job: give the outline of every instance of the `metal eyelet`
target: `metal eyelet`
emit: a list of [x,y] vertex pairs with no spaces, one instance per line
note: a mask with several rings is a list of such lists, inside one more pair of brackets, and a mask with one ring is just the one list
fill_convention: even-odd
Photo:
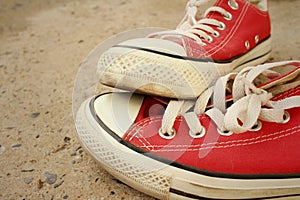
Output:
[[227,21],[228,20],[232,20],[233,17],[231,13],[227,12],[226,16],[225,14],[224,17]]
[[219,37],[220,35],[221,34],[217,31],[214,31],[212,35],[215,37]]
[[259,35],[256,35],[255,38],[255,43],[257,44],[259,41]]
[[232,1],[229,0],[228,3],[229,7],[234,10],[237,10],[239,8],[239,4],[235,1],[232,5]]
[[285,124],[289,122],[290,120],[290,115],[286,110],[284,113],[283,120],[283,121],[279,123],[281,124]]
[[262,122],[258,120],[257,123],[249,130],[255,132],[261,130],[262,126]]
[[192,138],[202,138],[206,133],[206,129],[203,127],[202,126],[201,132],[193,133],[190,129],[189,134]]
[[175,128],[174,130],[172,127],[171,133],[165,132],[167,133],[163,133],[162,130],[162,128],[159,129],[159,134],[162,138],[166,139],[170,139],[169,140],[174,138],[176,134]]
[[234,133],[232,131],[226,130],[223,131],[218,128],[217,129],[218,133],[223,136],[230,136]]
[[215,40],[210,36],[209,35],[207,40],[210,44],[211,43]]
[[220,22],[218,27],[216,27],[220,30],[225,30],[226,28],[226,27],[225,23],[221,22]]
[[247,39],[247,41],[245,41],[245,46],[249,51],[250,47],[250,43]]

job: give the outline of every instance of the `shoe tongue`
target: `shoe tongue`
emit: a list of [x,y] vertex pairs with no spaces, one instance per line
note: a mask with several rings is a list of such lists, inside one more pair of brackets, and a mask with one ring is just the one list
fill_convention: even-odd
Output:
[[215,2],[216,4],[216,0],[199,0],[197,1],[196,2],[197,9],[196,18],[198,20],[200,20],[203,16],[206,10],[211,7],[214,6]]
[[267,11],[268,10],[267,1],[268,0],[247,0],[247,1],[255,6],[259,9],[263,11]]
[[169,100],[170,99],[163,98],[161,97],[145,96],[141,107],[140,108],[139,112],[135,120],[135,123],[148,117],[163,115],[168,104]]
[[203,16],[206,10],[211,7],[215,5],[216,1],[217,0],[198,0],[200,1],[200,5],[198,7],[198,14],[200,14],[200,16]]

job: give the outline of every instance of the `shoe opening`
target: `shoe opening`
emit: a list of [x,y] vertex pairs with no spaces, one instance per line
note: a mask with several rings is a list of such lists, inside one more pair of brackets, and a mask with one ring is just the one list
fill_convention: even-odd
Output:
[[252,3],[254,5],[259,9],[263,11],[267,11],[268,9],[267,0],[248,0],[248,2]]

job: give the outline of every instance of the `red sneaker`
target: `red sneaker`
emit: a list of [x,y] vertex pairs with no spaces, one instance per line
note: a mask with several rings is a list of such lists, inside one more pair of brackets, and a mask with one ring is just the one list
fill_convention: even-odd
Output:
[[200,9],[198,5],[203,6],[205,2],[213,2],[212,1],[190,1],[187,7],[187,14],[176,30],[156,33],[150,35],[146,38],[139,38],[126,41],[112,47],[100,57],[98,69],[101,76],[100,82],[106,85],[138,92],[166,97],[185,98],[195,98],[215,82],[218,77],[226,74],[234,70],[239,71],[243,66],[256,65],[266,61],[271,51],[270,20],[267,8],[267,0],[256,0],[251,3],[245,0],[217,0],[214,5],[208,8],[203,16],[199,16]]
[[[98,160],[103,167],[116,177],[127,184],[145,193],[161,199],[199,199],[204,198],[243,199],[291,197],[300,197],[300,99],[300,61],[298,62],[286,62],[263,65],[253,68],[245,68],[239,74],[232,73],[219,79],[213,89],[209,89],[200,96],[196,103],[191,101],[168,101],[164,99],[127,93],[108,93],[87,100],[78,111],[76,126],[81,140],[92,156]],[[206,106],[210,95],[213,90],[213,101]],[[225,98],[226,87],[229,95]]]

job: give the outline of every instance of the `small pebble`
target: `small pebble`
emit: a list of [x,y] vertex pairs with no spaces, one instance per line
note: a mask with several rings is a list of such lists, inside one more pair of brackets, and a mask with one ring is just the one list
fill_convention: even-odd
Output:
[[35,170],[33,169],[25,169],[21,170],[21,172],[33,172]]
[[15,9],[16,9],[23,6],[21,3],[16,3],[10,8]]
[[55,184],[54,187],[55,188],[56,188],[62,185],[64,181],[65,180],[61,180]]
[[77,161],[73,160],[72,159],[71,164],[76,164],[76,162]]
[[66,143],[70,142],[71,138],[69,137],[65,137],[64,140],[65,144]]
[[15,128],[16,127],[7,127],[4,129],[11,130]]
[[94,5],[96,6],[92,7],[93,10],[97,10],[101,7],[98,5]]
[[15,144],[11,146],[13,148],[17,148],[23,146],[20,144]]
[[67,195],[63,196],[63,199],[68,199],[69,197],[70,196]]
[[36,118],[41,114],[38,112],[33,113],[31,114],[31,118]]
[[43,187],[43,183],[40,178],[37,183],[37,188],[40,189]]
[[88,175],[87,178],[88,181],[90,181],[92,177],[92,175]]
[[80,146],[78,147],[77,147],[75,151],[77,151],[81,149],[83,147]]
[[31,178],[25,178],[24,181],[26,184],[30,184],[31,183],[33,179]]
[[50,184],[51,185],[55,183],[57,179],[57,174],[47,173],[45,173],[46,179],[46,183]]
[[0,145],[0,155],[4,153],[6,149],[5,147]]

